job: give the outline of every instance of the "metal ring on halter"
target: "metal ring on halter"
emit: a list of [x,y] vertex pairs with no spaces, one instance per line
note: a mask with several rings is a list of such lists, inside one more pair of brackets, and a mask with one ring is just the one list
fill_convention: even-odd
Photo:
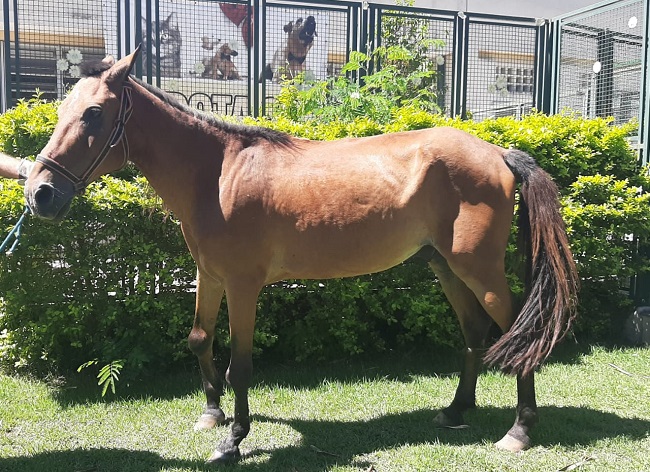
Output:
[[101,164],[104,160],[111,149],[121,142],[123,147],[124,154],[123,167],[128,163],[129,150],[128,141],[125,130],[125,127],[132,113],[132,90],[130,84],[126,83],[123,86],[120,109],[112,131],[106,143],[99,153],[86,170],[79,176],[68,170],[61,164],[46,156],[39,154],[35,160],[51,171],[60,175],[72,183],[76,194],[82,192],[90,182],[90,178]]

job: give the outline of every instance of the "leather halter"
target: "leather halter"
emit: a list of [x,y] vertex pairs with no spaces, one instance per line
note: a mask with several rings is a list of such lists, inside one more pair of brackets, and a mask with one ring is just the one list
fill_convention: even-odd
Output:
[[125,131],[125,126],[132,113],[132,89],[130,84],[124,82],[121,98],[120,108],[112,131],[106,143],[99,153],[92,161],[88,168],[82,174],[78,176],[66,168],[61,164],[50,158],[41,154],[37,156],[36,161],[41,163],[45,167],[51,171],[60,175],[72,183],[76,194],[82,192],[90,182],[89,179],[105,159],[111,149],[115,147],[118,143],[122,142],[124,153],[123,167],[127,164],[129,155],[129,150],[127,137]]

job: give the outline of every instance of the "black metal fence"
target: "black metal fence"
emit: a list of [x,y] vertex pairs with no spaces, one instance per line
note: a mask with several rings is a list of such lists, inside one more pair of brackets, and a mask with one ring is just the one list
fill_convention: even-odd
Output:
[[636,118],[639,122],[638,145],[643,157],[647,160],[644,150],[647,140],[647,96],[646,91],[647,73],[646,69],[648,49],[648,0],[619,0],[599,4],[562,17],[555,20],[553,67],[555,72],[551,82],[553,89],[550,111],[556,113],[566,109],[586,117],[614,117],[616,123],[624,123]]
[[520,116],[534,108],[551,113],[568,108],[585,116],[614,116],[618,123],[637,117],[641,124],[638,139],[642,148],[647,136],[646,76],[649,0],[612,0],[551,21],[375,4],[356,0],[324,0],[317,2],[296,0],[45,0],[2,0],[2,63],[0,105],[3,110],[39,91],[44,98],[60,100],[79,77],[79,63],[111,54],[120,58],[141,43],[144,52],[135,73],[197,108],[231,116],[273,114],[273,104],[281,86],[281,79],[303,73],[307,78],[322,79],[336,75],[349,58],[350,50],[367,51],[380,45],[403,44],[415,49],[426,43],[426,50],[419,51],[429,67],[436,70],[434,86],[440,108],[449,115],[480,119],[509,115]]
[[536,57],[537,40],[546,25],[532,19],[463,14],[455,12],[382,5],[356,1],[236,0],[65,0],[3,0],[3,109],[13,106],[18,99],[31,97],[38,90],[45,99],[61,99],[79,76],[79,65],[82,61],[111,54],[120,58],[141,42],[143,53],[135,73],[197,108],[230,115],[258,115],[270,113],[283,79],[304,72],[307,78],[322,79],[338,74],[353,50],[366,51],[379,45],[427,43],[426,59],[437,72],[434,84],[441,108],[450,115],[472,116],[476,119],[523,113],[538,105],[535,92],[539,73]]

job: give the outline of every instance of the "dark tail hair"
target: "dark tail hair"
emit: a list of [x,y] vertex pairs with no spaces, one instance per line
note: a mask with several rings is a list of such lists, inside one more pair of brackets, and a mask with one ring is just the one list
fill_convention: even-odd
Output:
[[504,372],[527,375],[546,359],[555,345],[566,335],[575,316],[579,279],[568,241],[563,220],[559,210],[558,189],[548,174],[526,153],[518,150],[508,150],[504,156],[505,162],[520,184],[519,215],[518,221],[520,248],[526,254],[526,296],[522,308],[513,325],[487,352],[484,359],[487,364],[500,366]]

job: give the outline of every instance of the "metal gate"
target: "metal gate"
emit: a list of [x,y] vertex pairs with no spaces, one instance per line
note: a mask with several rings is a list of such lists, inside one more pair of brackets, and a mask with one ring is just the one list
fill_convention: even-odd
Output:
[[567,110],[585,117],[613,117],[615,123],[624,123],[636,118],[639,123],[638,134],[632,138],[634,145],[638,146],[641,158],[647,163],[648,106],[646,89],[647,79],[648,29],[648,0],[619,0],[602,2],[593,6],[564,16],[554,20],[553,74],[550,82],[552,102],[549,111],[555,114]]
[[[520,115],[539,105],[538,93],[541,64],[536,58],[540,35],[547,25],[529,19],[384,5],[357,1],[241,0],[65,0],[3,0],[3,36],[4,67],[3,109],[14,105],[18,99],[31,98],[38,89],[44,99],[61,99],[79,76],[79,63],[88,59],[100,59],[108,53],[120,57],[142,44],[142,59],[135,69],[137,75],[171,93],[187,104],[206,111],[236,116],[269,114],[280,89],[279,76],[304,71],[309,78],[322,79],[336,75],[347,61],[350,52],[412,40],[409,46],[420,47],[421,41],[434,45],[422,54],[428,67],[436,69],[435,89],[440,107],[447,115],[480,118],[508,115]],[[294,49],[292,33],[309,22],[313,35],[308,47]],[[394,34],[401,27],[404,34]]]
[[[613,116],[616,122],[638,119],[640,126],[636,141],[645,160],[648,134],[647,57],[649,0],[610,0],[550,21],[377,4],[356,0],[325,0],[318,2],[289,0],[2,0],[2,86],[0,96],[2,111],[39,92],[44,99],[61,99],[78,78],[80,62],[112,54],[120,58],[141,42],[143,53],[135,73],[196,108],[234,116],[271,114],[280,88],[279,76],[303,72],[310,78],[323,79],[337,74],[353,50],[365,51],[376,46],[404,43],[417,48],[423,43],[431,46],[421,54],[427,67],[436,70],[436,82],[422,85],[435,88],[440,108],[448,115],[481,119],[503,116],[521,116],[534,108],[552,114],[568,109],[587,117]],[[292,48],[292,34],[307,24],[308,44],[298,49]]]

